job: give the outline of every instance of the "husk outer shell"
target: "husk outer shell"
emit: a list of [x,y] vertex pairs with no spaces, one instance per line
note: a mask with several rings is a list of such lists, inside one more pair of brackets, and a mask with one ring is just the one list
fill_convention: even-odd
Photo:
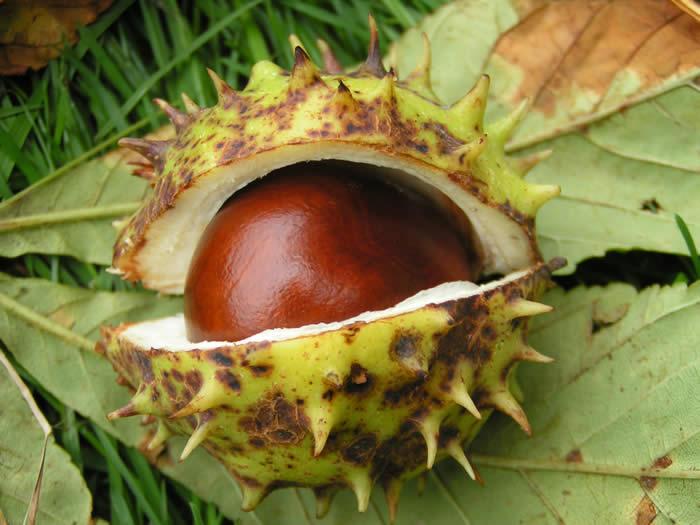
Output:
[[558,259],[546,264],[539,264],[517,279],[465,298],[423,308],[370,323],[357,323],[338,330],[288,340],[223,345],[217,349],[179,352],[134,346],[124,335],[130,325],[103,329],[103,338],[97,349],[111,361],[119,376],[137,392],[127,406],[109,415],[113,418],[147,413],[160,419],[157,445],[170,433],[190,435],[186,455],[199,443],[220,460],[238,481],[244,494],[244,508],[251,509],[273,488],[300,485],[314,488],[322,506],[339,487],[350,487],[357,494],[360,511],[365,509],[373,483],[381,482],[391,500],[403,480],[425,470],[437,460],[450,455],[469,468],[461,446],[470,441],[493,408],[505,412],[529,433],[528,421],[509,388],[513,366],[521,360],[546,361],[525,343],[527,316],[546,311],[531,301],[549,286],[549,274],[563,264]]
[[[145,141],[138,139],[124,139],[119,143],[137,150],[151,162],[153,169],[150,178],[154,185],[154,193],[121,232],[115,247],[113,267],[128,280],[143,280],[145,286],[168,292],[181,292],[184,279],[182,270],[175,271],[176,276],[161,282],[156,274],[169,264],[167,258],[156,263],[143,255],[144,247],[163,233],[155,228],[188,190],[201,185],[223,168],[230,170],[235,192],[253,179],[244,173],[250,161],[274,166],[274,159],[295,158],[293,149],[304,149],[300,158],[332,156],[375,159],[425,172],[427,181],[441,187],[453,197],[466,193],[510,220],[523,239],[525,254],[514,267],[488,267],[494,261],[486,261],[486,271],[504,273],[525,267],[539,260],[534,237],[534,217],[538,208],[558,192],[557,188],[526,183],[522,178],[527,168],[506,158],[503,147],[525,108],[485,129],[483,119],[489,83],[484,76],[463,99],[449,107],[441,106],[423,86],[430,80],[426,69],[413,73],[404,81],[398,81],[393,73],[378,68],[371,49],[368,62],[355,72],[347,74],[331,74],[318,70],[301,48],[297,48],[294,68],[290,73],[269,62],[260,62],[253,67],[249,83],[243,91],[236,92],[213,74],[220,101],[211,108],[199,109],[190,107],[190,114],[180,113],[163,101],[158,101],[176,126],[178,136],[172,141]],[[203,228],[228,195],[207,203],[206,217],[198,222],[182,221],[178,227]],[[171,261],[189,258],[194,248],[192,241],[174,247]]]

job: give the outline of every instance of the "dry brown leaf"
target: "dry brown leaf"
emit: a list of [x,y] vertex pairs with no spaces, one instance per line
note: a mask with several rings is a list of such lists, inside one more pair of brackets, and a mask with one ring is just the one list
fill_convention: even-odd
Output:
[[505,92],[500,93],[499,102],[508,107],[515,107],[522,98],[529,98],[534,106],[528,122],[515,141],[518,145],[539,141],[550,136],[571,130],[686,81],[697,74],[697,66],[700,61],[700,24],[669,1],[647,0],[565,0],[551,3],[532,13],[499,40],[491,58],[495,78],[502,78],[506,75],[514,80]]
[[700,3],[697,2],[697,0],[672,0],[675,4],[687,13],[695,18],[695,19],[700,21]]
[[30,68],[35,70],[44,67],[49,60],[59,55],[65,43],[75,43],[78,39],[77,28],[93,22],[99,13],[105,10],[113,0],[8,0],[0,3],[0,75],[22,75]]

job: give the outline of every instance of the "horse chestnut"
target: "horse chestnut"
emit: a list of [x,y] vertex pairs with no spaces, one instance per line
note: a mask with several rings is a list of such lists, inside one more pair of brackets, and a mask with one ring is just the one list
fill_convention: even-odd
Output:
[[234,194],[209,224],[193,256],[185,286],[185,315],[188,338],[194,342],[208,340],[237,341],[269,328],[291,328],[315,323],[340,321],[367,311],[388,308],[419,291],[448,281],[477,279],[472,250],[457,230],[427,198],[358,173],[358,168],[349,165],[306,163],[280,169]]

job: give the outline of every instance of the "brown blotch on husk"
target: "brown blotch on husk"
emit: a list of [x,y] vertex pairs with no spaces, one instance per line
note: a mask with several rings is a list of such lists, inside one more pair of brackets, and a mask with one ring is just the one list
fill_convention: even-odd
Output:
[[358,465],[365,465],[371,461],[378,444],[376,436],[373,434],[366,434],[360,436],[354,440],[345,448],[341,452],[343,459],[351,463]]
[[240,426],[253,438],[258,438],[270,445],[289,445],[298,444],[305,436],[309,427],[309,421],[303,410],[295,404],[290,403],[279,393],[274,393],[263,399],[250,409],[250,415],[240,419]]
[[241,392],[241,385],[240,381],[237,376],[230,371],[231,370],[222,369],[216,371],[215,376],[217,380],[231,390],[237,392]]
[[370,391],[373,385],[373,379],[368,370],[363,367],[358,363],[352,363],[349,376],[344,385],[344,392],[351,394],[364,394]]

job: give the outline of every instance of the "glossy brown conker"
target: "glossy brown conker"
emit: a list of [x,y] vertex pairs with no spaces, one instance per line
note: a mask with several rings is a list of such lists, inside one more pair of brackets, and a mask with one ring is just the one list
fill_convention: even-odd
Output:
[[194,342],[206,340],[237,341],[269,328],[288,328],[323,322],[341,321],[366,311],[388,308],[419,291],[448,281],[477,279],[473,251],[460,233],[429,199],[415,193],[357,173],[358,167],[334,164],[304,163],[277,170],[234,194],[208,225],[195,251],[187,277],[185,291],[185,315],[188,338]]

